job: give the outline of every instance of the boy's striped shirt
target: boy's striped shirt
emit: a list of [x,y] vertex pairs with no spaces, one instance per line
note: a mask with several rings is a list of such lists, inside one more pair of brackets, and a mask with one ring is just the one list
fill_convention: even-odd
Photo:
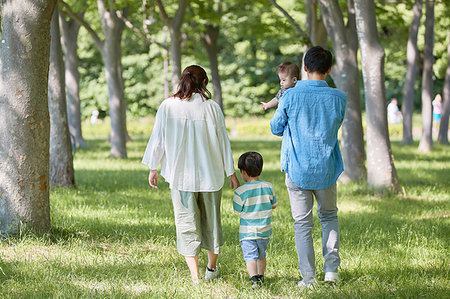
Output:
[[260,180],[256,182],[248,182],[236,189],[233,199],[233,207],[234,211],[241,214],[240,219],[239,240],[252,239],[269,238],[272,232],[271,224],[272,210],[277,204],[277,200],[271,183]]

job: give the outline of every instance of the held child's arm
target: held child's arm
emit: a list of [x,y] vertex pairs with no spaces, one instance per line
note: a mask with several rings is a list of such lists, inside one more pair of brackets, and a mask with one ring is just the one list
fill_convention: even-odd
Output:
[[240,186],[239,180],[237,178],[235,173],[233,173],[230,177],[230,184],[232,189],[234,189]]
[[266,103],[265,102],[261,102],[262,108],[264,110],[265,110],[269,109],[278,105],[278,100],[275,96],[273,99]]

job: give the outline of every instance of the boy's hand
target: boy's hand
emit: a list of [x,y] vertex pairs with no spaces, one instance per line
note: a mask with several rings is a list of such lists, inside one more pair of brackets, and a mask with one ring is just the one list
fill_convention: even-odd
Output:
[[265,102],[261,102],[261,105],[263,110],[266,110],[270,107],[267,107],[267,103]]
[[237,178],[235,173],[233,173],[230,177],[231,188],[234,189],[240,186],[239,180]]
[[148,181],[149,181],[149,185],[153,188],[158,189],[158,185],[157,187],[158,181],[158,175],[157,170],[150,170]]

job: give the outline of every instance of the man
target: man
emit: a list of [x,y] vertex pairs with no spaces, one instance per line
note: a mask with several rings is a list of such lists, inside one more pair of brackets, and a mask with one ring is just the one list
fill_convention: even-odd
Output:
[[294,219],[295,239],[300,269],[303,280],[299,281],[298,286],[309,288],[316,283],[315,259],[312,236],[313,220],[312,210],[315,197],[318,207],[318,215],[322,225],[322,238],[324,262],[325,281],[332,282],[337,282],[339,278],[338,271],[340,260],[338,252],[339,248],[339,231],[337,213],[337,201],[336,182],[343,169],[343,164],[338,141],[337,134],[344,118],[346,102],[346,96],[341,90],[330,88],[325,81],[326,76],[331,72],[332,56],[329,51],[317,46],[309,49],[304,58],[305,70],[308,75],[308,80],[297,81],[296,86],[286,91],[280,101],[279,106],[270,124],[273,135],[282,136],[281,161],[281,170],[287,173],[285,181],[290,199],[292,215]]

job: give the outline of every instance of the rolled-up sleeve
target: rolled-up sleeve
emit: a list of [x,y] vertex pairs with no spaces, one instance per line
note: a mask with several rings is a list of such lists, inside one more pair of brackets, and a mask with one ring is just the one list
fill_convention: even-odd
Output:
[[148,166],[151,170],[157,169],[161,160],[165,154],[165,150],[164,143],[165,136],[163,128],[164,127],[162,123],[163,121],[164,109],[163,105],[161,105],[156,115],[153,130],[145,151],[143,158],[142,163]]
[[286,102],[285,99],[284,101],[280,101],[279,105],[270,123],[271,130],[272,134],[279,136],[283,136],[284,129],[288,121],[288,119],[284,103]]
[[216,111],[217,127],[217,133],[219,142],[220,150],[222,154],[224,169],[227,177],[231,176],[235,172],[234,167],[234,162],[232,154],[231,147],[226,128],[225,121],[222,111],[219,108],[219,111]]

